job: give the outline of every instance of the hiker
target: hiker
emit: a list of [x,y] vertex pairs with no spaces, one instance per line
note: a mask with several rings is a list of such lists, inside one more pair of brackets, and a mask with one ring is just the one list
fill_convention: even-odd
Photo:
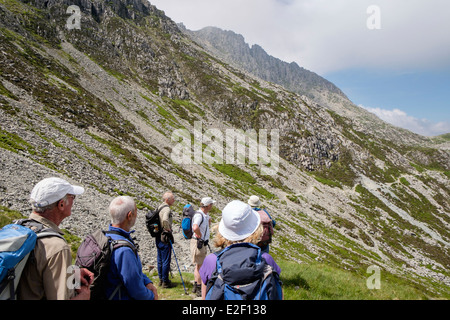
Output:
[[[112,298],[112,300],[158,300],[157,290],[150,279],[142,272],[142,265],[137,251],[136,245],[130,235],[135,231],[130,229],[135,225],[137,217],[137,208],[134,200],[128,196],[119,196],[112,200],[109,207],[109,212],[111,216],[111,223],[106,234],[114,240],[127,240],[136,250],[134,250],[128,246],[123,246],[114,250],[111,256],[111,266],[107,275],[106,296],[110,297],[117,288],[117,292]],[[122,284],[122,286],[117,285]]]
[[[222,212],[222,218],[219,224],[214,240],[215,246],[224,249],[217,253],[211,253],[205,259],[200,271],[202,282],[202,298],[217,299],[225,299],[223,292],[208,293],[212,296],[207,295],[208,288],[214,287],[217,291],[214,280],[219,279],[224,282],[233,284],[240,285],[242,290],[246,288],[259,288],[263,286],[244,286],[250,281],[260,281],[266,273],[266,269],[271,271],[273,275],[271,285],[267,286],[273,291],[265,292],[265,297],[269,299],[282,299],[281,283],[278,281],[278,277],[281,272],[280,268],[268,253],[262,253],[260,248],[255,245],[259,242],[263,232],[263,228],[260,222],[260,216],[247,204],[238,200],[234,200],[227,204]],[[217,265],[219,256],[220,258],[221,266],[224,270],[221,277],[217,278]],[[258,265],[258,252],[261,263]],[[275,292],[271,289],[279,287]]]
[[190,249],[192,258],[192,262],[195,266],[194,271],[194,280],[193,293],[196,293],[199,298],[201,295],[201,279],[199,271],[202,265],[207,253],[206,247],[208,246],[210,234],[210,226],[211,220],[208,214],[216,201],[209,197],[204,197],[201,201],[199,210],[195,214],[192,220],[192,228],[193,234],[190,245]]
[[162,229],[161,235],[155,237],[155,241],[157,250],[157,267],[159,278],[159,286],[162,286],[164,288],[169,288],[173,287],[173,285],[169,278],[170,267],[171,261],[171,248],[174,241],[172,230],[172,212],[170,208],[174,203],[175,201],[173,194],[170,192],[166,192],[163,196],[163,203],[158,207],[160,222]]
[[[67,284],[69,274],[68,269],[72,264],[71,248],[63,238],[56,235],[38,239],[34,249],[34,258],[28,260],[18,285],[18,300],[89,300],[90,296],[90,285],[93,280],[93,274],[85,268],[80,268],[80,279],[76,279],[80,285],[78,289],[72,289]],[[71,215],[71,211],[76,197],[84,193],[84,187],[74,186],[60,178],[52,177],[44,179],[35,185],[30,196],[32,211],[28,218],[59,234],[64,234],[58,227],[63,220]]]
[[270,216],[266,209],[261,209],[261,202],[258,196],[252,195],[249,199],[247,203],[252,207],[252,209],[258,212],[260,216],[261,220],[261,224],[263,225],[264,229],[263,235],[260,242],[256,245],[260,246],[263,252],[269,253],[269,245],[272,241],[273,229],[276,225],[276,221]]

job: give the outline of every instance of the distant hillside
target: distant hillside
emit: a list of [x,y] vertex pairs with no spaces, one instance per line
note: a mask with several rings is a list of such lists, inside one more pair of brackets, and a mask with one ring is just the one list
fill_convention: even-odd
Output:
[[320,93],[324,91],[334,93],[346,99],[348,99],[343,92],[332,83],[315,73],[298,66],[295,62],[288,63],[267,54],[263,48],[256,44],[250,47],[245,41],[243,36],[231,31],[227,31],[214,27],[206,27],[198,31],[192,31],[185,29],[181,23],[179,26],[197,42],[225,61],[229,62],[250,73],[264,80],[282,85],[289,90],[308,97],[313,100],[320,100]]
[[[179,26],[181,30],[211,53],[234,66],[247,72],[259,78],[282,86],[288,90],[305,96],[316,103],[341,115],[352,119],[359,130],[369,133],[376,134],[381,138],[399,143],[428,145],[433,142],[429,139],[401,128],[395,127],[383,121],[373,114],[362,108],[353,104],[341,90],[331,82],[311,71],[304,69],[294,62],[288,63],[267,54],[263,48],[256,44],[249,46],[243,36],[232,31],[226,31],[216,27],[206,27],[197,31],[187,30],[181,22]],[[447,148],[444,144],[437,147]]]

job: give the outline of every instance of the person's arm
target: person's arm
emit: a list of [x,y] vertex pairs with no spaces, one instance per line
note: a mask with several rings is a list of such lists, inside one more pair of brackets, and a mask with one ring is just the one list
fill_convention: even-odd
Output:
[[278,265],[274,260],[270,254],[266,253],[262,253],[262,257],[266,260],[267,264],[269,264],[274,270],[276,272],[279,274],[281,274],[281,269]]
[[196,238],[201,239],[202,237],[201,231],[200,230],[200,226],[202,222],[203,218],[203,217],[200,213],[196,213],[193,218],[192,224],[193,223],[192,229],[194,234]]
[[94,279],[94,274],[87,269],[85,268],[81,268],[80,271],[80,287],[79,289],[75,289],[76,293],[75,297],[71,298],[71,300],[90,300],[90,286],[92,283]]
[[212,254],[207,255],[199,271],[202,282],[201,280],[202,299],[205,300],[206,296],[207,284],[211,276],[216,269],[216,261],[217,257],[215,254],[211,253]]
[[162,228],[167,231],[169,232],[173,231],[171,229],[170,216],[171,209],[167,206],[163,208],[162,208],[159,214],[160,214],[160,219]]
[[71,299],[74,295],[73,289],[69,289],[67,285],[67,269],[71,264],[71,256],[70,249],[66,244],[62,250],[57,250],[55,254],[48,258],[45,268],[43,271],[43,284],[44,288],[45,296],[47,300],[66,300]]
[[123,248],[116,249],[114,253],[114,261],[116,265],[120,275],[120,277],[130,297],[136,300],[155,300],[155,295],[152,290],[148,289],[149,281],[146,285],[146,278],[148,279],[143,273],[139,267],[141,264],[138,260],[138,258],[135,254],[130,248],[126,247],[121,247]]
[[193,229],[193,233],[194,233],[196,238],[200,239],[202,235],[200,229],[199,225],[197,224],[193,224],[192,231]]
[[152,282],[151,282],[147,284],[146,287],[148,289],[152,292],[154,296],[154,300],[158,300],[157,288],[154,286]]

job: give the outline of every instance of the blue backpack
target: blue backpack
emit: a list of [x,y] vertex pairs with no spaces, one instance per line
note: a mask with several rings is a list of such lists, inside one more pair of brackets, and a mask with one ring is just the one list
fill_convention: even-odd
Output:
[[262,257],[261,250],[258,246],[248,243],[238,243],[232,245],[217,253],[216,270],[207,284],[206,300],[282,300],[282,284],[277,273],[273,269]]
[[[182,232],[183,235],[185,239],[191,239],[193,235],[192,226],[192,222],[193,218],[196,213],[196,212],[191,204],[188,204],[184,206],[182,216],[183,216],[181,224]],[[202,217],[202,221],[200,224],[203,222],[203,215]]]
[[[34,249],[38,238],[50,236],[57,236],[63,238],[62,235],[51,229],[47,229],[40,223],[35,220],[18,220],[15,224],[9,224],[0,229],[0,300],[16,300],[16,291],[22,272]],[[35,231],[29,228],[34,227]]]

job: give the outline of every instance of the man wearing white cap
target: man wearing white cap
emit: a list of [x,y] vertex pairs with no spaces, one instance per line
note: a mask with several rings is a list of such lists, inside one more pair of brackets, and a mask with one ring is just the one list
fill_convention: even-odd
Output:
[[207,253],[207,249],[206,248],[208,244],[210,235],[210,217],[208,214],[211,209],[216,201],[210,197],[206,197],[201,200],[200,209],[195,214],[193,218],[192,224],[193,236],[190,245],[190,249],[192,257],[192,261],[195,266],[194,273],[194,283],[193,292],[197,294],[197,296],[201,296],[201,278],[199,272]]
[[[38,239],[34,251],[34,263],[28,262],[24,269],[18,288],[18,298],[22,300],[66,300],[70,299],[87,300],[91,297],[89,287],[93,279],[93,274],[86,269],[81,269],[80,289],[72,289],[67,284],[67,280],[70,275],[67,273],[68,267],[72,265],[71,248],[63,238],[56,235]],[[30,201],[33,211],[28,218],[62,235],[63,233],[58,227],[63,220],[71,215],[71,210],[74,203],[75,197],[84,193],[84,187],[75,186],[60,178],[52,177],[40,181],[33,189],[30,196]]]

